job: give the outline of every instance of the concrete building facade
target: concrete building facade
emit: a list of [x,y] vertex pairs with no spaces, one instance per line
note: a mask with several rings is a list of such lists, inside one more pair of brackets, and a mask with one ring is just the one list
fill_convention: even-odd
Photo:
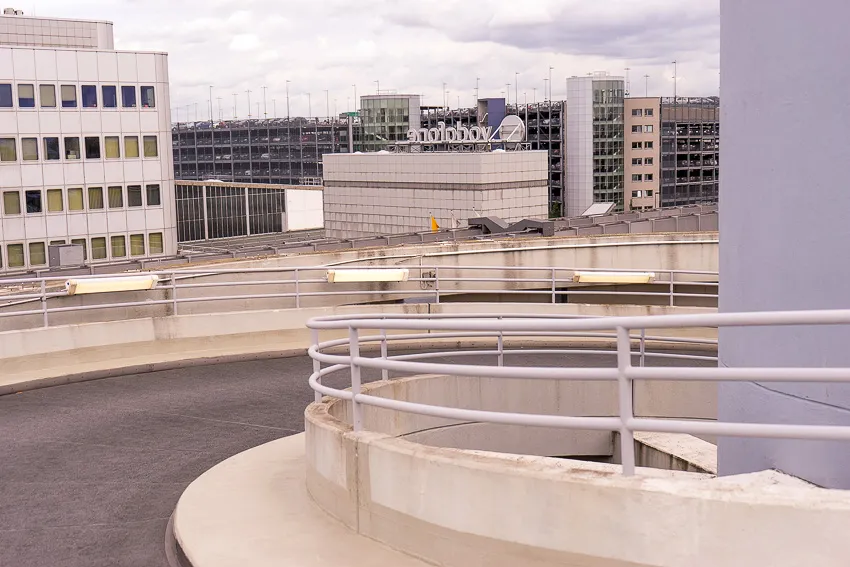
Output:
[[542,151],[496,151],[492,152],[460,153],[447,152],[407,153],[334,154],[325,156],[324,203],[326,236],[333,238],[346,238],[385,234],[395,234],[430,230],[432,214],[441,228],[465,226],[467,218],[481,216],[497,216],[507,221],[516,221],[526,218],[546,219],[548,206],[547,169],[547,153]]
[[[111,25],[99,22],[83,22],[2,16],[2,31],[18,44],[0,46],[0,186],[2,193],[2,214],[0,218],[0,272],[47,268],[49,244],[76,244],[82,246],[87,263],[175,254],[176,241],[167,57],[165,53],[112,51]],[[64,42],[75,47],[52,47]],[[60,35],[65,30],[78,36]],[[38,45],[45,40],[51,47]]]
[[624,177],[624,210],[646,210],[660,207],[660,159],[661,141],[660,100],[656,97],[635,97],[624,99],[625,126],[624,131],[625,144]]

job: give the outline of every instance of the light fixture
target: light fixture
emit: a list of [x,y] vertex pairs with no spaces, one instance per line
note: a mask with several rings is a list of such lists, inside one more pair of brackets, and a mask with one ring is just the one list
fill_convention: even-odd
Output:
[[155,287],[159,279],[157,275],[147,275],[143,276],[126,276],[102,278],[82,279],[72,279],[65,282],[65,289],[68,295],[77,295],[97,293],[150,290]]
[[327,282],[332,283],[374,282],[404,282],[408,280],[409,276],[409,269],[350,269],[338,270],[332,269],[327,271]]
[[651,283],[657,275],[653,272],[575,272],[573,276],[573,281],[577,283],[623,284]]

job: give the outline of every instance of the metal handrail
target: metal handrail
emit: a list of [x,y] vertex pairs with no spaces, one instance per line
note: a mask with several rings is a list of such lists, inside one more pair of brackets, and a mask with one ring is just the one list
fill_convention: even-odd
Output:
[[[0,323],[6,318],[41,315],[43,328],[50,326],[50,314],[133,307],[171,306],[171,314],[178,315],[179,305],[227,301],[294,300],[296,309],[302,307],[302,300],[318,297],[365,297],[388,298],[423,297],[438,304],[446,296],[461,294],[488,296],[496,294],[521,297],[538,296],[547,303],[557,303],[560,298],[585,296],[662,299],[665,304],[675,305],[677,299],[694,298],[717,300],[718,273],[705,271],[625,268],[616,270],[623,273],[655,272],[654,290],[589,290],[576,287],[572,276],[577,272],[605,272],[611,269],[541,266],[448,266],[433,264],[429,265],[400,265],[412,272],[406,285],[372,286],[368,289],[351,289],[339,291],[317,274],[326,272],[332,265],[314,266],[235,269],[182,269],[143,272],[160,278],[159,284],[151,292],[113,292],[103,304],[94,302],[67,306],[55,305],[57,300],[67,296],[61,287],[69,277],[59,276],[0,280]],[[506,271],[522,272],[523,277],[485,276],[489,272]],[[266,293],[234,293],[235,289],[246,290],[257,286],[270,286]],[[116,274],[72,276],[76,279],[94,280],[120,276]],[[694,293],[693,286],[705,286],[715,293]],[[361,270],[383,269],[387,266],[357,267]],[[145,294],[149,297],[141,300],[127,293]],[[202,281],[216,276],[226,281]],[[518,286],[535,286],[535,289],[512,289]],[[192,294],[192,290],[204,290],[204,295]],[[533,274],[543,274],[538,277],[525,277]],[[322,285],[329,285],[324,289],[314,289]],[[152,294],[165,291],[165,296]],[[27,309],[29,303],[39,303]]]
[[[479,316],[475,314],[450,316],[338,316],[313,318],[306,323],[312,332],[312,345],[307,352],[313,360],[313,371],[308,381],[320,404],[323,395],[350,401],[353,430],[362,431],[362,405],[455,420],[542,427],[618,431],[621,437],[620,449],[623,474],[632,476],[635,471],[634,431],[661,432],[700,435],[850,441],[850,426],[759,423],[743,423],[636,417],[633,410],[635,380],[699,381],[820,382],[850,382],[850,368],[807,368],[647,367],[644,360],[653,357],[670,357],[698,361],[716,361],[717,357],[647,351],[647,343],[675,342],[681,345],[716,345],[716,341],[685,337],[646,336],[646,329],[667,329],[811,325],[850,325],[850,310],[828,310],[619,317],[560,317],[531,315]],[[411,375],[431,374],[502,379],[608,381],[618,382],[619,414],[613,417],[576,417],[463,409],[391,399],[362,393],[361,368],[379,369],[385,381],[390,371]],[[505,354],[574,354],[578,352],[616,355],[616,367],[604,368],[508,366],[504,364]],[[419,345],[428,338],[457,339],[486,336],[497,340],[497,349],[442,351],[395,355],[388,355],[389,343],[416,337]],[[506,349],[504,338],[549,337],[553,340],[581,336],[599,338],[616,337],[616,349]],[[448,356],[467,356],[473,354],[497,356],[497,366],[421,361]],[[348,369],[352,383],[349,391],[322,385],[323,376]],[[348,330],[348,338],[319,342],[321,330]],[[361,346],[380,342],[380,357],[361,356]],[[347,344],[347,354],[330,354],[324,351]],[[363,330],[380,329],[379,335],[363,335]],[[414,333],[387,335],[388,330],[409,331]],[[332,365],[322,369],[322,363]]]

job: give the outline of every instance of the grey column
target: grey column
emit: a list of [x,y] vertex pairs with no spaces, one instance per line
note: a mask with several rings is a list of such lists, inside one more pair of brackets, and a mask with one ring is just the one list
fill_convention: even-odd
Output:
[[[721,87],[720,274],[720,310],[724,312],[847,308],[850,304],[850,189],[845,168],[850,154],[850,32],[850,3],[831,0],[721,0]],[[719,397],[719,418],[724,421],[829,424],[850,425],[850,384],[810,384],[740,383],[722,385]],[[791,366],[850,366],[850,329],[843,327],[722,329],[720,333],[720,362],[728,367]],[[775,468],[823,486],[850,489],[850,443],[774,440],[720,439],[719,469],[725,475]]]

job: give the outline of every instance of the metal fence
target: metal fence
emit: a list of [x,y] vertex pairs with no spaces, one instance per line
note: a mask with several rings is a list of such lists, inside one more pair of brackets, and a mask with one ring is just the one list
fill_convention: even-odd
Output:
[[[329,266],[242,269],[209,269],[142,272],[146,275],[156,275],[161,279],[153,290],[144,292],[114,292],[98,294],[98,298],[66,305],[59,301],[69,296],[65,288],[67,277],[50,277],[0,280],[0,331],[6,318],[40,316],[40,326],[51,326],[51,314],[125,308],[168,307],[167,315],[181,315],[181,306],[213,302],[239,301],[238,310],[250,310],[252,301],[258,309],[270,308],[268,300],[287,301],[274,307],[309,307],[308,300],[318,298],[335,305],[411,300],[439,303],[453,296],[481,296],[478,300],[491,301],[494,296],[513,297],[545,303],[579,302],[588,297],[623,303],[676,305],[696,300],[717,302],[717,272],[673,270],[616,270],[620,273],[654,272],[654,283],[640,288],[610,288],[597,284],[591,289],[573,281],[576,272],[604,272],[610,270],[591,268],[513,266],[442,266],[438,265],[390,266],[410,270],[408,281],[399,283],[367,282],[352,284],[330,284],[327,279],[327,270],[351,267],[360,270],[386,270],[387,266],[369,267],[337,265]],[[87,281],[121,276],[93,275],[72,278]],[[152,316],[140,310],[138,315],[122,311],[122,318]],[[251,293],[262,286],[262,293]]]
[[[716,357],[646,351],[647,342],[687,345],[716,345],[717,341],[647,335],[648,330],[728,327],[850,324],[850,310],[585,318],[523,315],[385,316],[316,317],[307,323],[313,334],[313,344],[308,351],[314,362],[309,382],[319,403],[322,395],[350,401],[354,431],[362,430],[362,405],[455,420],[568,429],[615,431],[621,435],[620,451],[624,475],[635,474],[634,431],[700,435],[850,441],[850,426],[757,423],[742,423],[635,417],[633,407],[635,380],[696,381],[820,382],[850,382],[850,368],[788,368],[654,367],[644,364],[650,357],[676,357],[687,360],[716,361]],[[362,393],[362,368],[379,369],[385,381],[390,371],[408,375],[433,374],[501,379],[609,381],[618,383],[619,415],[611,417],[584,417],[514,413],[455,408],[383,398]],[[533,354],[608,353],[616,356],[616,367],[606,368],[508,366],[504,361],[513,353]],[[617,350],[505,349],[505,338],[542,337],[561,339],[568,337],[615,337]],[[420,345],[434,339],[458,339],[485,336],[497,341],[495,350],[450,351],[389,355],[389,345],[403,341],[418,341]],[[495,355],[496,365],[453,364],[421,361],[437,357],[470,355]],[[324,376],[345,370],[350,373],[351,389],[342,391],[322,384]],[[348,330],[348,338],[319,342],[320,330]],[[362,356],[361,346],[380,343],[380,356]],[[347,346],[348,354],[329,354],[328,348]],[[387,334],[389,330],[409,333]],[[378,334],[365,334],[369,330],[377,330]]]

